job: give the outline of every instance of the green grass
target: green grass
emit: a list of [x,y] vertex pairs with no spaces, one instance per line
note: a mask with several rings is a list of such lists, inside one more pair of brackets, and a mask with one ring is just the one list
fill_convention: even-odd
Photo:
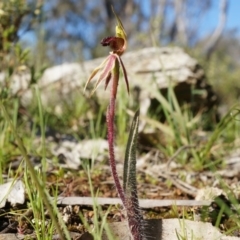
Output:
[[[83,137],[74,134],[76,130],[68,131],[69,123],[73,118],[82,117],[90,110],[86,109],[84,112],[80,106],[87,100],[84,97],[74,106],[76,110],[73,114],[68,108],[65,108],[65,112],[61,117],[55,116],[49,119],[49,115],[42,106],[39,89],[34,87],[36,101],[34,101],[35,107],[32,106],[35,110],[32,117],[33,123],[32,130],[27,123],[28,119],[24,119],[24,116],[18,116],[19,103],[18,99],[1,100],[0,105],[1,120],[0,123],[1,129],[0,142],[1,146],[0,161],[1,182],[4,182],[2,178],[3,174],[8,174],[8,178],[13,177],[22,176],[25,185],[28,202],[27,209],[31,210],[33,214],[33,218],[29,218],[17,211],[12,213],[19,217],[19,233],[23,229],[26,222],[30,225],[36,235],[37,239],[52,239],[53,234],[59,233],[61,239],[70,239],[66,226],[57,208],[56,203],[51,200],[47,187],[48,184],[46,180],[48,145],[46,142],[46,130],[48,122],[50,127],[54,128],[55,121],[54,118],[63,123],[61,126],[61,133],[67,132],[68,134],[72,134],[79,139]],[[93,119],[85,119],[88,124],[88,131],[83,130],[82,135],[87,136],[86,131],[89,135],[89,139],[103,137],[106,133],[106,128],[102,128],[103,110],[97,112]],[[95,239],[101,239],[101,234],[105,231],[110,240],[114,239],[111,234],[106,222],[107,213],[101,217],[101,224],[98,223],[98,213],[102,211],[95,201],[93,207],[94,213],[94,231],[91,231]],[[23,160],[16,171],[11,171],[11,159],[19,156]],[[29,156],[40,157],[41,161],[41,167],[37,169],[32,165]],[[40,144],[36,147],[34,143],[38,131],[40,134]],[[90,176],[90,172],[88,171],[89,184],[93,198],[94,199],[94,194]],[[90,230],[90,227],[82,217],[86,229]],[[54,196],[59,196],[58,188],[56,187]],[[46,219],[46,209],[49,213],[51,219]],[[53,130],[58,131],[59,126]],[[14,106],[13,110],[10,106]],[[94,119],[97,119],[96,123]],[[82,126],[77,127],[82,128]]]
[[[78,141],[90,139],[106,138],[106,104],[97,100],[95,96],[91,98],[84,94],[81,88],[73,90],[66,98],[60,98],[52,105],[43,105],[40,98],[41,92],[35,84],[40,78],[45,68],[41,62],[45,51],[40,51],[40,55],[30,62],[31,54],[28,49],[22,49],[20,44],[5,41],[12,38],[6,36],[19,30],[10,25],[5,30],[4,34],[6,34],[3,44],[7,54],[1,52],[1,69],[6,69],[6,84],[0,86],[0,184],[11,178],[16,179],[21,178],[25,185],[27,202],[23,209],[12,209],[8,214],[15,215],[18,220],[20,232],[24,228],[24,224],[30,225],[39,240],[44,239],[51,239],[54,234],[58,233],[61,239],[70,239],[68,228],[62,218],[60,210],[51,197],[56,198],[60,193],[61,184],[69,177],[75,178],[82,172],[59,168],[58,157],[52,155],[48,138],[49,132],[58,135],[67,135]],[[240,72],[239,64],[234,62],[231,57],[221,51],[216,51],[208,61],[201,56],[200,49],[187,50],[199,60],[204,69],[209,82],[219,95],[221,104],[228,110],[223,113],[220,122],[213,121],[211,113],[200,112],[193,114],[188,105],[180,106],[174,93],[171,79],[169,79],[167,94],[163,95],[158,89],[154,77],[151,85],[146,86],[146,89],[156,101],[156,107],[145,116],[140,116],[140,120],[145,121],[146,125],[159,137],[150,142],[150,148],[164,155],[164,160],[175,161],[179,166],[179,178],[185,181],[186,175],[182,174],[181,169],[201,175],[205,171],[210,171],[218,181],[220,186],[227,194],[231,207],[221,199],[216,199],[217,210],[202,209],[202,221],[211,221],[214,226],[218,227],[227,234],[233,234],[240,226],[238,201],[231,188],[215,171],[225,169],[224,162],[227,155],[239,148],[240,132],[239,80]],[[88,222],[80,211],[79,218],[87,231],[92,233],[95,239],[100,239],[104,230],[110,240],[114,240],[107,223],[107,217],[111,209],[104,213],[95,200],[98,195],[91,177],[93,177],[92,171],[101,172],[101,165],[96,165],[93,157],[91,164],[91,172],[87,166],[85,170],[89,184],[90,194],[93,199],[93,217],[92,222]],[[117,99],[115,125],[116,133],[116,144],[121,150],[126,147],[131,120],[130,109],[135,112],[136,108],[139,108],[138,103],[134,102],[132,96],[128,96],[121,77]],[[29,87],[32,91],[34,96],[30,106],[23,108],[18,94],[12,95],[10,88],[13,74],[18,73],[20,67],[26,67],[31,74]],[[178,209],[173,206],[165,216],[179,218],[192,219],[194,215],[184,210],[182,215],[178,215]],[[53,171],[56,177],[54,184],[48,181],[48,158],[54,163]],[[178,239],[187,239],[184,222],[181,221],[183,231],[176,233]],[[37,168],[30,160],[38,157],[41,161],[41,166]],[[159,179],[149,176],[147,181],[158,185]],[[166,184],[171,189],[173,183],[168,179]],[[26,214],[26,210],[32,211],[31,218]],[[12,167],[17,160],[19,160],[19,166]],[[139,148],[139,152],[143,154],[145,150]],[[197,94],[197,90],[193,90],[193,94]],[[190,239],[194,239],[193,233]],[[161,66],[163,64],[159,58]],[[126,66],[127,69],[132,66]]]
[[[106,138],[106,105],[98,102],[96,98],[84,95],[82,89],[78,89],[68,95],[68,100],[63,100],[57,103],[61,106],[61,111],[56,111],[56,106],[43,106],[40,97],[40,90],[34,85],[30,86],[34,94],[34,98],[30,106],[25,109],[25,113],[20,112],[22,108],[19,97],[11,95],[7,87],[1,90],[0,95],[0,183],[5,182],[5,177],[17,179],[19,176],[24,181],[28,203],[26,207],[32,210],[34,220],[27,217],[20,211],[16,210],[11,213],[19,217],[19,226],[25,221],[32,226],[38,239],[43,239],[43,233],[46,239],[50,239],[57,231],[63,238],[63,232],[69,240],[67,227],[63,221],[56,203],[50,200],[50,191],[53,197],[59,196],[58,183],[68,174],[74,176],[75,173],[60,168],[56,170],[58,179],[55,188],[49,187],[47,179],[48,159],[54,159],[57,166],[58,158],[51,155],[46,133],[47,128],[58,134],[66,134],[74,138],[78,141],[89,139]],[[151,86],[146,86],[146,90],[156,99],[158,107],[152,111],[148,112],[148,116],[140,116],[140,120],[145,121],[148,126],[164,138],[164,142],[158,141],[151,146],[164,154],[166,159],[170,159],[180,149],[185,146],[183,150],[179,152],[173,160],[185,169],[201,174],[202,171],[209,170],[213,173],[225,167],[223,163],[225,157],[232,151],[239,147],[240,129],[239,104],[231,107],[235,102],[232,95],[228,97],[228,93],[238,84],[236,78],[238,70],[231,73],[227,67],[230,60],[225,58],[222,64],[217,57],[210,61],[210,66],[204,65],[205,70],[210,82],[214,83],[218,77],[223,76],[226,80],[222,84],[215,85],[220,94],[225,97],[228,110],[218,123],[211,121],[211,114],[192,113],[187,105],[181,107],[176,99],[170,79],[166,97],[157,90],[154,79]],[[131,116],[129,109],[136,109],[136,103],[133,102],[131,94],[127,96],[124,84],[120,80],[116,111],[116,144],[124,149],[126,145]],[[222,231],[230,234],[240,227],[239,218],[240,213],[237,207],[238,203],[229,186],[225,184],[221,176],[216,176],[220,183],[219,185],[227,192],[231,203],[237,210],[231,210],[224,202],[218,201],[220,211],[212,218],[213,225],[220,227],[223,223],[227,226]],[[111,240],[113,238],[107,225],[107,218],[108,212],[102,215],[102,210],[95,200],[97,194],[94,190],[94,183],[91,179],[91,170],[86,170],[89,183],[90,193],[93,198],[93,207],[94,215],[93,219],[94,231],[83,215],[79,215],[86,229],[93,234],[95,239],[100,239],[104,229]],[[36,170],[29,158],[41,158],[41,167]],[[17,169],[13,169],[12,165],[16,159],[21,159],[21,163]],[[209,208],[202,219],[209,222]],[[7,81],[11,81],[12,70],[10,68]],[[92,167],[96,172],[102,169],[95,169],[94,159],[92,159]],[[184,232],[178,235],[179,239],[185,239]],[[166,119],[160,122],[159,113]],[[234,216],[234,222],[229,222],[230,216]],[[46,219],[46,209],[49,213],[50,217]],[[36,145],[36,138],[40,139]],[[48,220],[48,225],[44,224]],[[170,209],[169,214],[172,214]]]
[[[45,186],[40,177],[36,175],[36,170],[35,172],[34,167],[31,162],[23,142],[21,137],[19,136],[19,132],[17,126],[14,125],[14,123],[6,109],[2,101],[0,102],[1,114],[3,115],[4,119],[7,123],[16,141],[16,143],[25,162],[29,172],[29,178],[30,176],[33,182],[30,186],[29,192],[30,192],[34,191],[33,186],[36,186],[35,192],[36,190],[40,196],[36,200],[40,201],[38,205],[41,209],[35,209],[36,211],[41,210],[39,211],[43,211],[43,202],[49,212],[49,214],[54,225],[58,232],[61,239],[70,239],[70,237],[63,221],[59,214],[56,206],[52,204],[49,194],[46,190]],[[45,222],[45,219],[41,219],[38,221]],[[32,201],[32,205],[36,203],[36,201]],[[58,217],[59,223],[57,220],[57,215]],[[25,173],[25,180],[26,178],[27,177]],[[33,205],[33,207],[36,206],[36,205]],[[65,233],[65,238],[64,236]]]
[[114,240],[115,238],[110,229],[107,222],[107,218],[109,211],[110,213],[110,207],[104,214],[103,212],[100,205],[99,206],[96,199],[98,195],[98,193],[95,193],[94,190],[93,184],[91,178],[91,174],[90,170],[88,166],[87,167],[86,165],[85,170],[87,173],[89,184],[91,194],[93,201],[93,213],[94,211],[93,217],[93,221],[92,219],[93,225],[95,227],[91,227],[89,223],[86,220],[84,216],[80,213],[80,217],[86,229],[91,233],[94,238],[94,240],[102,240],[102,237],[104,233],[108,238],[110,240]]
[[[30,205],[33,210],[35,218],[45,222],[44,211],[47,202],[50,204],[47,192],[40,190],[45,183],[46,158],[47,150],[45,132],[48,123],[52,128],[57,120],[63,123],[61,126],[61,132],[69,132],[69,125],[72,119],[78,117],[84,119],[90,109],[77,106],[82,104],[86,101],[84,97],[76,103],[74,107],[70,110],[66,108],[66,113],[59,117],[51,115],[44,110],[41,103],[39,95],[39,90],[35,87],[35,93],[37,105],[32,117],[35,121],[32,129],[27,129],[27,120],[18,115],[19,100],[15,98],[6,100],[2,100],[0,104],[1,110],[1,119],[0,123],[1,131],[0,140],[1,148],[0,157],[1,175],[6,172],[11,178],[16,174],[10,169],[5,168],[14,156],[21,155],[24,162],[16,172],[20,172],[25,164],[27,170],[24,171],[24,180],[30,201]],[[182,164],[187,164],[197,171],[204,169],[212,169],[213,171],[221,165],[222,160],[217,157],[214,161],[209,161],[213,146],[221,144],[223,154],[231,150],[234,146],[233,141],[239,139],[239,125],[240,123],[238,119],[239,113],[238,107],[231,108],[228,114],[214,127],[214,131],[211,132],[207,141],[202,144],[194,141],[194,134],[196,130],[201,129],[201,117],[197,116],[191,116],[188,111],[179,107],[174,94],[170,86],[168,97],[170,99],[166,99],[158,92],[154,92],[156,98],[162,106],[167,121],[164,124],[158,121],[156,116],[142,117],[150,126],[162,131],[169,138],[165,147],[161,146],[161,151],[164,147],[164,153],[171,157],[178,148],[184,145],[198,145],[198,147],[190,150],[192,157],[189,163],[187,159],[188,155],[184,152],[178,156],[175,160]],[[126,112],[127,99],[120,91],[117,109],[117,132],[120,132],[118,139],[119,144],[125,142],[128,118]],[[104,118],[104,109],[91,113],[95,117],[90,120],[86,118],[88,125],[89,133],[85,138],[94,138],[105,137],[106,131],[100,127]],[[42,171],[37,170],[37,174],[29,160],[28,154],[41,156],[42,162]],[[36,224],[34,226],[39,240],[42,232],[49,232],[49,237],[53,232],[53,225],[46,230],[44,225]],[[36,126],[39,126],[41,139],[39,149],[34,149],[33,143],[36,131]],[[216,221],[216,226],[219,226],[223,209],[222,207]],[[69,133],[74,135],[74,131]],[[99,210],[94,209],[97,213]],[[178,118],[178,121],[173,120]],[[78,128],[81,128],[80,123]],[[100,233],[102,229],[100,226]],[[59,126],[56,129],[57,132]]]
[[[55,121],[59,121],[63,123],[61,126],[61,133],[76,134],[76,131],[69,131],[69,125],[72,119],[78,117],[87,123],[88,134],[85,138],[94,138],[105,137],[106,130],[100,127],[104,118],[104,109],[91,113],[94,117],[89,120],[88,116],[89,108],[82,109],[79,105],[86,101],[85,97],[78,101],[72,109],[74,113],[65,108],[66,113],[61,116],[53,116],[46,112],[41,103],[39,89],[35,87],[36,106],[32,116],[33,122],[32,128],[27,128],[27,123],[29,119],[18,115],[19,102],[16,98],[5,100],[1,100],[0,104],[1,112],[1,118],[0,125],[1,129],[0,140],[1,147],[0,158],[0,170],[2,174],[6,174],[10,177],[15,177],[23,171],[23,177],[29,202],[28,208],[32,209],[35,223],[28,219],[34,229],[38,239],[42,239],[42,233],[46,234],[46,239],[50,239],[56,229],[65,229],[66,233],[66,227],[63,222],[57,223],[56,218],[59,214],[56,205],[50,201],[48,190],[42,186],[47,185],[46,178],[48,147],[46,141],[45,131],[47,126],[54,128]],[[186,145],[194,145],[198,147],[189,150],[192,157],[189,162],[189,155],[184,151],[177,156],[175,160],[184,166],[186,164],[196,171],[200,171],[204,169],[210,169],[214,171],[218,168],[225,167],[221,165],[221,154],[209,162],[212,154],[216,154],[211,150],[217,145],[222,145],[222,154],[225,154],[232,149],[234,149],[234,141],[239,139],[239,111],[237,106],[233,107],[225,117],[215,126],[213,131],[208,133],[209,137],[207,141],[203,143],[195,142],[195,131],[201,128],[201,116],[191,116],[186,108],[182,110],[177,102],[174,94],[170,86],[168,99],[164,98],[159,92],[154,92],[156,98],[162,106],[166,119],[164,124],[158,121],[156,116],[141,116],[151,127],[163,132],[168,138],[166,146],[160,146],[159,150],[164,150],[164,154],[170,157],[176,152],[179,147]],[[126,108],[127,103],[126,96],[120,92],[117,109],[117,123],[116,121],[117,132],[120,132],[117,142],[123,145],[125,141],[129,118]],[[106,225],[106,215],[102,216],[101,224],[99,226],[97,217],[100,210],[95,201],[93,207],[95,213],[94,218],[94,226],[98,226],[92,234],[98,239]],[[40,157],[42,162],[42,169],[35,170],[29,159],[28,154]],[[12,171],[10,161],[15,156],[22,156],[22,162],[17,171]],[[36,129],[40,128],[40,144],[37,150],[33,143],[36,136]],[[219,227],[225,207],[221,207],[219,213],[216,218],[215,225]],[[39,224],[46,222],[45,211],[47,206],[51,216],[50,225]],[[88,171],[89,185],[94,200],[94,195],[90,172]],[[81,217],[87,229],[91,229],[87,222]],[[232,196],[231,201],[236,204],[236,199]],[[228,232],[233,231],[237,226],[233,226]],[[77,128],[82,128],[81,120]],[[56,189],[55,196],[59,195]],[[55,126],[57,132],[59,126]],[[84,134],[84,130],[82,130],[82,137]],[[77,134],[79,140],[82,138]],[[229,210],[226,214],[230,215]]]

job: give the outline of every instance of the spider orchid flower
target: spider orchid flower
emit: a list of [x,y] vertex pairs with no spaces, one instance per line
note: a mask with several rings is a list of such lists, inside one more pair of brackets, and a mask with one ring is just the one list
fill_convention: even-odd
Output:
[[99,73],[99,77],[92,92],[92,95],[98,87],[101,82],[105,80],[105,90],[108,86],[111,80],[111,85],[110,100],[106,115],[107,121],[107,126],[109,150],[109,155],[110,165],[116,188],[120,197],[122,200],[123,204],[125,204],[125,194],[119,179],[118,174],[116,168],[116,164],[114,150],[114,142],[115,134],[114,127],[115,107],[118,85],[120,73],[120,68],[122,70],[126,85],[128,93],[129,93],[129,86],[128,82],[127,73],[121,58],[121,55],[125,52],[127,45],[126,33],[122,24],[121,21],[112,8],[112,10],[117,20],[117,23],[115,31],[116,32],[115,36],[104,38],[101,42],[102,46],[109,46],[112,50],[109,55],[92,73],[86,83],[85,89],[91,80]]
[[116,96],[117,89],[117,85],[119,78],[119,68],[121,67],[124,77],[128,93],[129,93],[129,86],[127,74],[125,67],[120,56],[125,52],[127,45],[126,33],[119,17],[115,14],[114,9],[113,12],[117,20],[116,33],[116,35],[114,36],[104,38],[101,42],[102,46],[109,46],[112,50],[109,54],[109,55],[92,73],[86,83],[84,90],[85,90],[90,81],[94,78],[97,73],[100,72],[100,74],[93,90],[91,94],[95,92],[99,85],[104,79],[105,81],[105,89],[106,89],[111,79],[116,82],[115,86],[115,93],[114,95]]

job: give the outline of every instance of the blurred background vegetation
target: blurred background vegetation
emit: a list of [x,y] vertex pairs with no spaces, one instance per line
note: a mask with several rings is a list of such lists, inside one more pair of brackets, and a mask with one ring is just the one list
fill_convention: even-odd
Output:
[[[127,0],[116,1],[112,0],[67,0],[53,0],[49,1],[39,0],[0,0],[0,71],[10,67],[10,71],[16,69],[30,68],[36,72],[50,66],[67,62],[77,62],[102,56],[106,53],[107,49],[99,47],[99,43],[103,37],[113,35],[115,20],[111,10],[111,4],[122,20],[128,34],[129,46],[128,51],[153,46],[177,45],[183,47],[191,56],[196,57],[204,68],[209,81],[225,104],[232,105],[239,99],[240,89],[239,77],[240,73],[240,45],[239,28],[230,29],[225,27],[229,14],[229,8],[233,1],[227,0],[199,0],[153,0],[149,1]],[[218,13],[215,26],[208,33],[206,25],[206,19],[213,9]]]
[[[14,177],[10,169],[14,160],[22,159],[23,155],[14,136],[15,128],[21,139],[28,155],[45,161],[47,157],[61,162],[61,154],[56,157],[50,150],[50,143],[44,140],[49,136],[59,145],[62,140],[70,139],[72,142],[89,138],[106,138],[105,114],[106,106],[96,101],[96,95],[90,98],[83,94],[83,89],[76,89],[70,95],[59,115],[53,109],[43,108],[41,102],[40,91],[36,83],[46,68],[68,62],[80,62],[98,57],[107,56],[109,49],[101,47],[100,42],[103,37],[114,35],[115,18],[111,10],[111,4],[122,21],[128,36],[128,51],[155,46],[180,46],[193,57],[197,59],[204,69],[207,77],[207,81],[212,85],[221,103],[218,111],[222,111],[220,122],[211,121],[212,128],[204,128],[204,118],[200,113],[193,117],[186,109],[181,112],[176,101],[174,109],[169,103],[168,121],[164,125],[155,120],[154,116],[145,119],[148,124],[159,130],[151,137],[158,142],[152,146],[157,146],[167,159],[173,160],[172,156],[185,144],[197,147],[188,151],[182,151],[177,158],[184,167],[189,161],[195,171],[221,165],[224,154],[234,147],[239,149],[240,141],[240,120],[235,118],[238,113],[231,112],[231,107],[240,101],[240,43],[239,26],[235,28],[227,27],[230,5],[239,1],[231,0],[114,0],[0,0],[0,183],[4,181],[2,172]],[[126,96],[125,88],[120,85],[119,90],[116,121],[117,135],[116,143],[125,145],[131,117],[127,112],[129,100]],[[10,87],[15,75],[20,76],[30,75],[29,87],[35,95],[29,107],[24,107],[20,100],[21,93],[11,91]],[[216,15],[215,24],[207,21],[213,10]],[[172,134],[172,138],[159,133],[163,127]],[[10,125],[10,117],[13,123],[14,128]],[[166,140],[163,147],[162,139]]]

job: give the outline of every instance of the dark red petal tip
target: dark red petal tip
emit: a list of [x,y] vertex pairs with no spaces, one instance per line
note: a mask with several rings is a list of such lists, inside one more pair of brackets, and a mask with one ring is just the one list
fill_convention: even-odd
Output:
[[109,46],[112,41],[116,40],[116,37],[107,37],[103,39],[102,40],[101,42],[102,46]]
[[123,38],[117,37],[108,37],[104,38],[101,42],[102,46],[109,46],[113,51],[115,53],[119,55],[121,55],[124,51],[125,40]]

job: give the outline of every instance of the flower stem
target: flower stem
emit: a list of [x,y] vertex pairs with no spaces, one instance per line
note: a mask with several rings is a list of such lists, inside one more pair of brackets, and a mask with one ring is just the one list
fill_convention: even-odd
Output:
[[116,169],[116,165],[114,149],[114,124],[115,106],[115,99],[113,98],[111,98],[107,113],[107,119],[108,133],[108,137],[109,151],[110,165],[115,184],[116,187],[119,195],[123,203],[125,203],[125,198],[122,186],[120,182],[118,174]]
[[108,137],[109,151],[110,165],[115,184],[116,187],[119,195],[124,205],[125,203],[125,197],[123,189],[121,184],[119,178],[116,168],[116,163],[114,151],[114,139],[115,135],[114,130],[115,107],[116,97],[118,84],[119,78],[119,63],[116,59],[115,64],[113,71],[113,77],[111,93],[110,103],[108,107],[107,114],[107,121]]

